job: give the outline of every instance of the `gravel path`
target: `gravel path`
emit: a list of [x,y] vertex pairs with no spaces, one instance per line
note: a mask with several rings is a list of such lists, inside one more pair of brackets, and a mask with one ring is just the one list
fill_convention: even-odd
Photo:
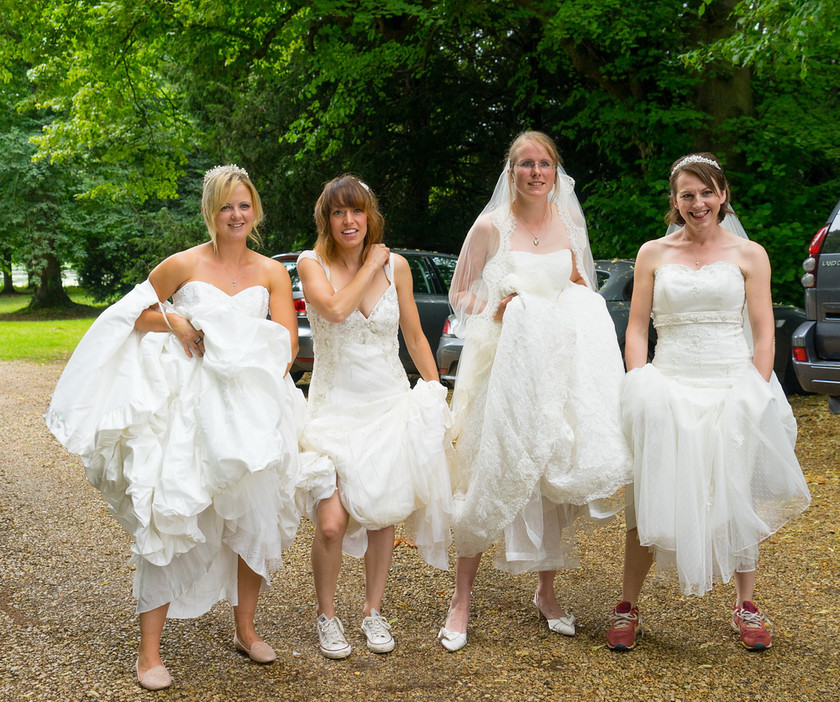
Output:
[[561,600],[578,616],[578,635],[572,639],[549,634],[529,603],[536,582],[533,576],[512,577],[495,571],[486,557],[476,587],[468,648],[449,655],[434,641],[451,595],[452,573],[434,572],[407,546],[398,546],[383,610],[394,621],[397,649],[385,657],[367,652],[359,628],[363,588],[361,563],[346,557],[338,597],[338,614],[344,619],[355,653],[345,661],[327,661],[317,652],[313,627],[315,612],[308,557],[312,528],[306,521],[257,614],[258,631],[278,650],[278,663],[261,668],[233,651],[231,608],[224,602],[198,620],[170,620],[165,631],[162,652],[176,685],[157,694],[141,690],[132,678],[137,634],[128,539],[86,480],[79,460],[67,454],[46,430],[41,417],[62,366],[3,361],[0,368],[0,699],[6,700],[245,700],[528,700],[547,699],[600,700],[840,700],[838,645],[840,469],[837,464],[840,417],[827,414],[825,397],[798,397],[792,402],[800,424],[799,453],[814,497],[811,509],[764,545],[756,599],[775,622],[774,649],[760,654],[745,652],[728,631],[733,587],[719,586],[705,598],[682,598],[670,579],[650,578],[640,603],[649,633],[634,652],[616,655],[603,645],[607,614],[619,595],[623,531],[618,521],[582,539],[582,569],[561,573],[556,581]]

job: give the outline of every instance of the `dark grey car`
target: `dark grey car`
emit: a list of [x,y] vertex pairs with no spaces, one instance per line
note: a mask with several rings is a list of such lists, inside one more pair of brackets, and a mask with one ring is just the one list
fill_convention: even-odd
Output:
[[[595,264],[600,294],[605,298],[608,310],[615,325],[617,338],[623,357],[626,331],[633,288],[634,260],[596,260]],[[790,354],[792,334],[805,318],[805,311],[800,308],[782,305],[774,305],[774,315],[776,326],[776,347],[774,363],[774,370],[785,391],[790,394],[801,390],[793,369]],[[450,383],[454,381],[463,341],[455,335],[453,326],[455,322],[452,316],[444,328],[437,354],[439,372],[442,379]],[[652,323],[649,332],[649,358],[653,357],[656,335]]]
[[805,272],[801,282],[805,288],[805,312],[808,319],[796,329],[792,341],[792,354],[793,364],[800,383],[804,390],[829,395],[829,411],[840,414],[840,202],[838,202],[825,225],[816,234],[809,245],[809,254],[802,265]]
[[[423,330],[433,352],[437,347],[444,324],[451,311],[448,299],[448,292],[457,259],[454,255],[428,251],[392,250],[406,258],[412,273],[414,294]],[[306,304],[296,266],[298,253],[282,253],[272,257],[284,263],[292,282],[294,303],[298,314],[299,351],[291,369],[292,377],[297,381],[306,373],[311,371],[314,357],[310,325],[306,313]],[[416,375],[417,371],[407,351],[400,333],[400,357],[407,373]]]

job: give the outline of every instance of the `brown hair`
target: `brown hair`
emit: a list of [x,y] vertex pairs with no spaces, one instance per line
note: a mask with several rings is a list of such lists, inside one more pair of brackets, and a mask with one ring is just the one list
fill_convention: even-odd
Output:
[[707,186],[719,192],[726,191],[726,196],[718,214],[718,222],[722,222],[727,214],[734,214],[730,204],[731,194],[726,177],[716,156],[709,152],[699,152],[681,157],[671,165],[669,209],[665,219],[668,224],[685,225],[685,221],[676,207],[676,183],[679,176],[683,173],[688,173],[699,179]]
[[206,173],[204,179],[201,208],[204,221],[211,239],[214,251],[217,249],[216,239],[217,235],[215,220],[221,206],[228,201],[234,189],[240,184],[244,184],[250,192],[254,214],[254,224],[248,238],[261,246],[262,242],[257,227],[263,221],[264,213],[260,197],[245,170],[233,164],[217,166]]
[[313,249],[327,264],[333,260],[335,252],[335,244],[330,227],[330,212],[337,207],[349,208],[359,208],[367,214],[367,228],[362,255],[363,261],[372,246],[382,242],[383,238],[385,220],[379,209],[377,198],[371,189],[357,177],[351,174],[343,174],[326,183],[314,207],[314,218],[318,235]]

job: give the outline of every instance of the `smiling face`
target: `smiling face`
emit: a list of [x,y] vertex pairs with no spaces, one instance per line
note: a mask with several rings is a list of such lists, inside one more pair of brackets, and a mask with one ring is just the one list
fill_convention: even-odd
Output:
[[247,239],[253,228],[255,220],[254,208],[251,191],[244,183],[239,182],[231,191],[226,199],[220,205],[214,219],[216,237],[233,239],[240,238]]
[[331,236],[338,247],[343,248],[351,248],[363,245],[368,230],[367,213],[360,207],[356,207],[340,204],[331,210],[329,216],[329,224]]
[[512,187],[516,192],[516,196],[537,199],[547,197],[556,182],[556,165],[548,149],[536,141],[527,140],[511,156],[511,169]]
[[717,225],[720,220],[721,209],[726,201],[726,190],[721,190],[706,183],[695,175],[688,172],[681,172],[675,180],[675,191],[672,197],[673,205],[689,229],[700,229]]

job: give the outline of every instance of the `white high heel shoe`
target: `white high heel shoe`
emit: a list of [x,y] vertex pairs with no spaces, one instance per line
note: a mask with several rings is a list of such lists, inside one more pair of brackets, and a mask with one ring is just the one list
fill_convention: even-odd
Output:
[[450,652],[454,652],[459,650],[465,646],[467,642],[467,633],[454,632],[442,627],[439,632],[437,637],[443,647]]
[[575,618],[573,614],[567,614],[567,616],[556,619],[550,619],[544,615],[539,606],[536,592],[532,603],[538,610],[538,617],[546,619],[549,629],[554,632],[570,637],[575,635]]

